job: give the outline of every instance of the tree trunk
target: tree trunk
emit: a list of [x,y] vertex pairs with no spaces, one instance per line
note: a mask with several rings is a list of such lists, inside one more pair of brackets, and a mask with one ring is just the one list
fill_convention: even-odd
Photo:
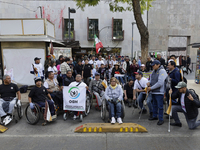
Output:
[[134,15],[136,22],[138,28],[140,33],[141,39],[141,61],[144,65],[146,63],[148,54],[149,38],[149,34],[148,29],[145,25],[142,17],[140,4],[140,0],[132,0],[133,8]]

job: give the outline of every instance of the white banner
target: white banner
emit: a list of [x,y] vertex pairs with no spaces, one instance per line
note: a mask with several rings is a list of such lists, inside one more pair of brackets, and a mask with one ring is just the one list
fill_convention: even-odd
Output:
[[86,90],[85,86],[64,86],[63,89],[63,110],[78,111],[85,111],[86,95]]

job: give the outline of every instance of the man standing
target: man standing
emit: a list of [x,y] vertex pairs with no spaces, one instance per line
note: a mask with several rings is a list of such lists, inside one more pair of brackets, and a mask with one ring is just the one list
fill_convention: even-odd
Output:
[[96,72],[95,75],[95,80],[92,80],[90,83],[89,87],[90,91],[94,93],[94,94],[97,98],[99,107],[100,107],[102,103],[102,99],[106,98],[104,96],[104,90],[103,92],[104,88],[102,84],[102,80],[100,78],[100,74]]
[[131,107],[132,102],[133,98],[133,90],[134,82],[131,78],[128,83],[125,85],[124,86],[124,93],[125,97],[124,98],[125,102],[127,102],[129,107]]
[[[180,82],[180,79],[181,81],[180,76],[181,76],[179,70],[176,66],[176,63],[174,61],[170,61],[168,64],[167,68],[169,69],[169,80],[171,81],[168,81],[172,84],[170,84],[173,92],[174,93],[177,91],[179,90],[174,87]],[[168,105],[169,103],[169,96],[168,92],[169,94],[169,89],[167,89],[166,94]],[[177,104],[177,101],[174,99],[172,99],[172,104]]]
[[97,68],[100,68],[101,64],[104,64],[104,61],[102,60],[102,56],[99,56],[97,61],[96,62]]
[[60,69],[62,76],[63,85],[64,85],[64,81],[66,77],[67,70],[71,70],[69,65],[68,64],[70,63],[70,59],[67,57],[65,57],[64,60],[65,61],[61,64]]
[[127,83],[127,75],[128,77],[128,81],[131,77],[130,68],[131,63],[132,64],[128,57],[126,57],[125,60],[122,65],[123,72],[125,73],[125,80]]
[[41,77],[41,78],[43,82],[44,76],[44,70],[43,66],[40,62],[40,59],[42,58],[35,57],[34,59],[35,63],[31,65],[31,69],[30,73],[33,74],[34,74],[34,78],[37,77]]
[[148,72],[152,70],[152,65],[151,67],[152,61],[150,56],[147,57],[146,68],[147,73]]
[[189,69],[191,74],[192,71],[189,67],[191,63],[191,57],[190,59],[189,55],[187,55],[187,73]]
[[[21,103],[20,101],[21,99],[21,95],[17,85],[13,83],[11,83],[11,79],[9,75],[4,75],[3,78],[3,84],[0,85],[0,96],[1,94],[0,103],[0,116],[2,121],[3,119],[3,124],[6,125],[12,120],[10,114],[12,114],[13,109],[16,103],[16,99],[13,99],[16,97],[16,93],[17,95],[18,101],[17,102],[20,107]],[[3,104],[7,104],[5,103],[9,104],[7,106],[8,111],[6,113],[3,108]]]
[[85,59],[85,64],[83,65],[82,72],[82,78],[83,78],[85,83],[88,85],[89,85],[89,80],[90,76],[92,78],[93,74],[92,76],[92,66],[88,63],[88,59]]
[[200,107],[200,103],[196,95],[191,91],[187,89],[187,84],[184,82],[179,82],[177,86],[175,86],[178,90],[173,95],[172,92],[174,91],[170,90],[169,93],[170,94],[172,94],[172,100],[178,98],[178,105],[172,105],[172,116],[175,122],[176,123],[170,123],[170,125],[175,126],[182,127],[182,124],[179,119],[177,112],[181,112],[184,114],[188,125],[190,130],[194,129],[200,125],[200,121],[196,121],[198,117],[198,108]]
[[147,85],[148,81],[147,79],[143,77],[143,73],[140,71],[136,72],[134,72],[136,79],[135,83],[134,84],[133,99],[136,100],[136,92],[138,92],[137,102],[138,102],[141,109],[143,109],[143,111],[140,111],[139,114],[141,113],[146,114],[147,112],[148,111],[144,108],[143,103],[144,99],[145,100],[146,95],[145,90],[144,90]]
[[97,65],[95,60],[95,56],[92,56],[92,58],[89,62],[90,66],[91,65],[93,64],[94,66],[92,67],[96,68],[96,64]]
[[159,60],[161,64],[165,69],[166,67],[165,58],[164,60],[159,52],[157,55],[157,60]]
[[[164,95],[166,88],[165,79],[166,81],[167,75],[167,74],[164,68],[161,64],[160,61],[156,60],[152,63],[153,70],[152,74],[150,78],[150,82],[148,82],[147,86],[148,86],[147,90],[152,92],[153,106],[153,115],[150,119],[149,117],[150,122],[152,120],[158,120],[158,115],[159,117],[159,121],[158,121],[157,125],[162,125],[164,123],[163,116],[163,101]],[[159,116],[158,114],[158,109],[159,111]]]

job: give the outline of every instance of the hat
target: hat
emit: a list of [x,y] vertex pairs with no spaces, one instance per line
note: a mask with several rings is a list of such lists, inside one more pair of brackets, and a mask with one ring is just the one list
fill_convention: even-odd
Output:
[[117,63],[115,64],[114,65],[114,66],[119,65],[117,66],[121,66]]
[[34,60],[34,61],[39,60],[42,58],[35,57]]
[[156,60],[154,60],[151,65],[151,66],[155,66],[153,65],[158,64],[156,65],[161,64],[160,61]]
[[182,81],[178,83],[177,86],[174,87],[178,89],[185,87],[187,87],[187,84],[184,82]]
[[101,75],[97,72],[96,71],[95,76],[99,76]]
[[38,81],[42,81],[42,79],[40,77],[35,77],[37,78],[34,78],[36,84]]
[[141,64],[141,66],[146,66],[143,64]]
[[143,73],[140,71],[136,72],[134,72],[134,74],[138,74],[143,76]]

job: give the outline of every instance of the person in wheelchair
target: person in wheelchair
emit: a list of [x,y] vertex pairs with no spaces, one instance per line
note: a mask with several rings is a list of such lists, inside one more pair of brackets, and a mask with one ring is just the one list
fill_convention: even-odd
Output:
[[102,84],[102,80],[100,79],[100,75],[97,71],[95,74],[95,80],[93,80],[90,82],[89,89],[97,98],[99,107],[100,107],[102,103],[102,99],[103,99],[105,98],[104,93],[104,88]]
[[54,101],[57,106],[58,104],[59,109],[61,109],[62,111],[63,105],[63,98],[62,89],[63,88],[59,87],[59,84],[56,78],[54,78],[54,73],[51,71],[49,71],[48,74],[48,78],[45,80],[44,85],[44,86],[50,94]]
[[[13,83],[11,83],[11,79],[9,75],[4,75],[3,78],[3,84],[0,85],[0,96],[1,94],[0,103],[0,114],[1,120],[3,120],[2,124],[6,125],[12,121],[11,117],[12,113],[13,110],[16,103],[17,103],[18,106],[21,106],[21,101],[20,103],[21,95],[17,85]],[[18,102],[17,99],[15,98],[17,93]]]
[[[82,78],[80,74],[77,74],[74,82],[71,82],[69,86],[82,86],[86,87],[87,91],[88,90],[88,86],[83,82],[82,83]],[[76,111],[74,111],[74,115],[73,119],[75,120],[78,116],[77,117],[78,112]]]
[[28,98],[31,110],[32,109],[34,109],[34,105],[35,105],[34,103],[38,104],[41,107],[45,107],[45,101],[49,102],[48,103],[52,118],[52,119],[56,119],[57,115],[56,117],[55,112],[54,102],[51,96],[48,92],[46,88],[43,86],[42,85],[42,81],[40,77],[36,77],[35,80],[35,85],[31,90],[28,96]]
[[72,71],[71,70],[67,70],[66,78],[65,78],[64,82],[64,86],[69,86],[70,83],[74,81],[75,81],[73,76],[72,75]]
[[[147,112],[148,111],[144,108],[143,103],[144,99],[145,100],[146,95],[145,90],[144,90],[147,85],[148,81],[147,79],[143,77],[143,73],[140,71],[136,72],[134,72],[136,80],[134,84],[133,99],[134,100],[138,99],[137,100],[137,101],[139,104],[140,108],[144,110],[142,112],[142,110],[138,113],[140,114],[143,113],[141,114],[146,114]],[[136,99],[136,92],[138,92],[138,96]]]
[[116,120],[115,119],[115,108],[116,106],[116,111],[117,121],[120,125],[121,124],[123,123],[121,117],[122,112],[121,107],[122,109],[121,102],[123,99],[123,92],[121,86],[117,84],[117,79],[114,77],[113,76],[110,80],[111,83],[109,87],[106,88],[105,93],[105,99],[107,100],[108,104],[110,107],[111,120],[111,124],[115,124]]

